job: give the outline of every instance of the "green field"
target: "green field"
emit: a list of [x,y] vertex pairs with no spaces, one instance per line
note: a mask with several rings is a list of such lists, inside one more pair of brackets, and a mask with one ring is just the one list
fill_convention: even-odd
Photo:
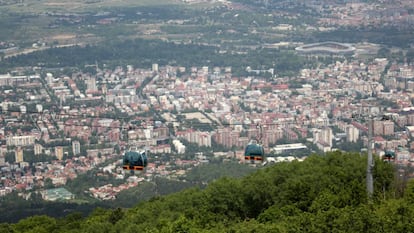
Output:
[[[13,4],[13,1],[4,1],[0,2],[0,41],[12,42],[26,48],[36,42],[43,42],[63,44],[82,43],[82,42],[91,43],[88,39],[92,37],[95,42],[97,39],[95,35],[116,36],[139,34],[143,34],[140,29],[142,25],[128,26],[128,22],[119,22],[108,25],[100,25],[96,23],[101,17],[96,15],[108,12],[112,13],[111,17],[117,13],[122,14],[124,10],[133,9],[137,11],[142,8],[146,9],[149,8],[154,10],[183,5],[180,1],[162,0],[157,1],[143,0],[138,1],[130,0],[119,0],[117,1],[109,0],[69,1],[37,1],[29,0]],[[148,22],[147,28],[151,26],[152,22]]]
[[[48,12],[56,12],[63,13],[68,12],[72,13],[76,12],[79,13],[99,10],[102,9],[109,9],[115,7],[131,7],[154,6],[158,6],[176,4],[181,4],[181,1],[167,0],[159,0],[155,1],[147,0],[138,0],[140,1],[132,0],[91,0],[71,1],[55,0],[57,1],[43,0],[39,1],[35,0],[28,0],[24,1],[15,1],[17,3],[11,4],[6,4],[0,5],[0,12],[14,12],[22,14],[31,14],[29,13],[38,14]],[[13,1],[5,1],[12,3]]]

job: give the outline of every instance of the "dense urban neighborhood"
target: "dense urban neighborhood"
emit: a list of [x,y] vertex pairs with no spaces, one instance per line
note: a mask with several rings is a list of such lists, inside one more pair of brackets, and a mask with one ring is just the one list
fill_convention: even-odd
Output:
[[[411,141],[414,112],[411,100],[414,71],[412,66],[405,63],[391,63],[385,58],[379,57],[366,64],[355,57],[312,69],[303,69],[297,77],[291,79],[279,78],[276,71],[260,71],[250,70],[247,77],[234,77],[231,67],[181,67],[152,65],[150,69],[136,68],[131,66],[119,67],[114,70],[96,68],[96,74],[78,73],[57,76],[50,72],[34,75],[2,74],[0,78],[2,89],[2,141],[0,163],[2,176],[0,194],[5,195],[14,191],[26,193],[31,190],[41,190],[51,182],[52,186],[64,186],[68,179],[73,179],[91,169],[99,168],[99,175],[112,176],[126,182],[119,186],[89,187],[90,194],[99,199],[115,198],[117,193],[154,176],[176,177],[185,174],[186,170],[209,160],[202,152],[194,152],[185,158],[179,155],[188,154],[186,145],[212,149],[213,144],[223,148],[222,152],[215,151],[213,155],[244,162],[243,149],[252,139],[258,140],[266,147],[267,160],[271,162],[280,161],[276,157],[281,154],[285,156],[294,155],[297,150],[326,152],[339,149],[344,145],[354,145],[354,150],[360,150],[367,142],[368,119],[373,118],[373,131],[376,155],[382,156],[388,151],[395,151],[397,163],[406,166],[412,161],[412,149],[414,145]],[[126,175],[120,164],[123,152],[131,147],[146,148],[152,154],[148,168],[139,177]],[[156,159],[162,154],[171,154],[169,160]],[[260,77],[262,72],[272,72],[270,76]],[[42,192],[47,200],[47,192]]]
[[[110,232],[250,232],[330,232],[341,229],[345,232],[368,232],[373,225],[385,232],[414,232],[413,210],[414,113],[414,0],[351,1],[347,0],[300,1],[296,0],[198,0],[121,1],[99,0],[60,2],[48,0],[0,0],[0,232]],[[42,231],[25,224],[34,219],[55,227]],[[140,166],[130,161],[138,151],[145,155]],[[252,143],[260,154],[250,155],[247,149]]]

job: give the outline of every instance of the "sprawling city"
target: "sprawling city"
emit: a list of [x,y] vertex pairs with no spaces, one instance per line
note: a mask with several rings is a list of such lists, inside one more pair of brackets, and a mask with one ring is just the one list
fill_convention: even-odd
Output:
[[[46,77],[34,76],[14,76],[9,74],[0,76],[2,86],[9,86],[2,103],[3,137],[5,144],[1,147],[2,183],[1,195],[16,191],[31,190],[35,186],[43,187],[46,179],[50,179],[54,185],[65,185],[67,180],[75,178],[77,174],[104,165],[103,170],[120,179],[124,178],[122,170],[115,160],[112,167],[103,163],[108,159],[122,157],[122,152],[132,146],[145,147],[153,154],[184,154],[186,149],[183,141],[202,147],[212,147],[212,141],[226,148],[236,148],[233,153],[222,153],[218,155],[237,159],[244,162],[243,149],[252,138],[260,140],[273,157],[288,150],[303,149],[303,143],[277,145],[279,141],[297,142],[304,138],[310,149],[314,148],[326,152],[338,149],[334,146],[341,143],[356,143],[360,140],[367,142],[367,127],[365,123],[370,116],[374,118],[374,141],[377,154],[381,156],[388,150],[396,150],[397,162],[404,165],[410,164],[410,150],[414,146],[410,140],[414,115],[408,90],[413,89],[414,82],[410,80],[414,73],[414,69],[406,64],[396,64],[389,66],[387,59],[379,58],[368,64],[346,61],[315,69],[302,69],[297,81],[302,84],[294,88],[274,76],[274,83],[253,76],[243,77],[232,77],[231,67],[190,67],[188,71],[183,67],[159,67],[155,63],[148,69],[139,69],[129,66],[125,70],[120,67],[115,70],[97,70],[97,75],[78,73],[71,76],[56,77],[47,72]],[[188,169],[203,162],[205,158],[194,155],[192,161],[180,160],[162,162],[153,157],[145,175],[176,176],[183,173],[184,169],[169,171],[165,167],[172,162],[176,165],[186,164]],[[52,157],[53,161],[30,163],[25,160],[25,154],[30,154],[32,160],[41,155]],[[95,149],[81,151],[81,143]],[[115,193],[123,188],[112,187],[109,193]],[[100,190],[91,186],[93,196]],[[150,113],[147,117],[134,116],[138,114]],[[379,113],[391,117],[385,121]],[[47,108],[53,102],[55,110]]]
[[[23,10],[21,14],[0,16],[0,27],[6,34],[0,36],[0,204],[7,206],[17,199],[31,203],[62,203],[118,206],[123,208],[124,193],[148,193],[136,203],[150,199],[149,204],[161,196],[194,186],[214,197],[214,190],[233,185],[263,204],[259,207],[235,207],[223,193],[227,223],[208,226],[211,231],[232,229],[236,232],[246,232],[249,226],[262,232],[269,232],[253,224],[251,218],[279,232],[299,232],[303,230],[284,231],[285,225],[277,225],[270,214],[279,215],[270,208],[283,208],[284,197],[295,209],[290,216],[302,216],[293,212],[320,213],[330,203],[339,209],[349,204],[352,208],[411,195],[414,157],[414,100],[414,34],[414,1],[313,1],[305,3],[298,1],[188,1],[135,4],[131,6],[116,5],[111,1],[96,1],[73,3],[0,1],[0,12]],[[348,156],[363,169],[353,167],[355,178],[340,189],[324,187],[310,177],[304,183],[318,185],[318,195],[344,195],[352,199],[361,194],[355,203],[319,196],[309,202],[309,207],[294,198],[273,193],[259,196],[239,187],[245,181],[229,181],[226,173],[209,180],[203,180],[198,168],[213,174],[214,166],[234,166],[245,177],[255,178],[256,191],[263,189],[259,174],[297,169],[299,179],[306,169],[341,176],[344,172],[315,167],[349,165]],[[196,231],[204,228],[194,213],[184,212],[183,218],[171,216],[168,224],[157,218],[156,232]],[[148,165],[141,171],[124,170],[123,165],[125,152],[139,149],[148,153]],[[246,146],[253,142],[263,146],[265,155],[258,161],[245,161]],[[313,188],[307,188],[293,180],[285,188],[294,194],[313,197]],[[120,229],[117,222],[127,221],[127,210],[109,209],[109,222]],[[365,174],[373,172],[375,193],[365,193]],[[376,165],[366,170],[366,159],[372,152]],[[1,220],[15,222],[31,215],[23,214]],[[171,182],[172,190],[163,192],[160,179],[165,183]],[[272,186],[286,180],[273,177]],[[316,226],[316,232],[333,230]],[[412,229],[414,222],[404,222],[408,229]],[[4,26],[12,21],[17,33],[12,32],[13,26]],[[346,230],[359,232],[357,226]],[[68,213],[53,215],[64,218]],[[211,213],[222,213],[212,207]],[[218,183],[208,184],[218,178]],[[246,221],[246,226],[236,224]],[[13,227],[16,232],[26,232]],[[56,232],[64,231],[56,226]],[[90,214],[91,208],[83,213]],[[290,212],[282,209],[284,215]]]

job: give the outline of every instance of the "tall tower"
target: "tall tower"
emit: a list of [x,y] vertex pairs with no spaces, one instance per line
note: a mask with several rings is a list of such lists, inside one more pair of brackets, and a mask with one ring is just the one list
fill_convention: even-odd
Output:
[[7,112],[8,110],[8,102],[2,102],[2,106],[1,104],[2,108],[3,113],[4,112]]
[[36,104],[36,109],[38,113],[42,113],[43,111],[43,105],[41,104]]
[[40,144],[36,143],[35,145],[34,143],[34,153],[35,155],[39,155],[43,153],[43,146]]
[[24,161],[23,154],[23,149],[21,147],[17,147],[15,150],[15,162],[18,163],[22,162]]
[[80,142],[78,141],[73,141],[72,144],[72,149],[73,155],[77,155],[80,154]]
[[4,166],[5,164],[5,158],[3,154],[0,154],[0,166]]
[[359,138],[359,131],[355,126],[351,125],[350,125],[346,127],[346,138],[348,142],[357,142],[357,141]]
[[62,146],[58,146],[56,147],[55,148],[55,156],[56,156],[58,160],[62,160],[63,158],[63,148]]
[[333,146],[333,133],[331,128],[329,127],[324,127],[321,131],[321,141],[325,143],[331,147]]
[[383,134],[386,135],[393,135],[394,133],[394,122],[392,121],[383,121],[383,130],[384,130]]
[[93,91],[97,91],[96,79],[94,77],[90,77],[87,81],[86,79],[87,89],[88,90]]
[[153,63],[152,66],[152,71],[154,72],[158,72],[159,70],[158,64],[157,63]]

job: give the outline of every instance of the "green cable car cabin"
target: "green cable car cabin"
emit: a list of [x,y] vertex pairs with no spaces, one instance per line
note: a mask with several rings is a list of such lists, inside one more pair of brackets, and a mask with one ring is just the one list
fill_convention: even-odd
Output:
[[383,161],[392,162],[395,160],[395,152],[392,150],[388,150],[386,151],[385,152],[385,153],[383,157]]
[[244,155],[245,161],[251,161],[253,164],[256,160],[258,162],[262,162],[264,159],[264,151],[263,146],[254,142],[250,143],[249,143],[245,149],[245,151]]
[[136,150],[129,150],[124,153],[123,160],[123,169],[126,170],[142,170],[146,167],[148,163],[148,159],[147,158],[146,153],[144,150],[140,151]]

